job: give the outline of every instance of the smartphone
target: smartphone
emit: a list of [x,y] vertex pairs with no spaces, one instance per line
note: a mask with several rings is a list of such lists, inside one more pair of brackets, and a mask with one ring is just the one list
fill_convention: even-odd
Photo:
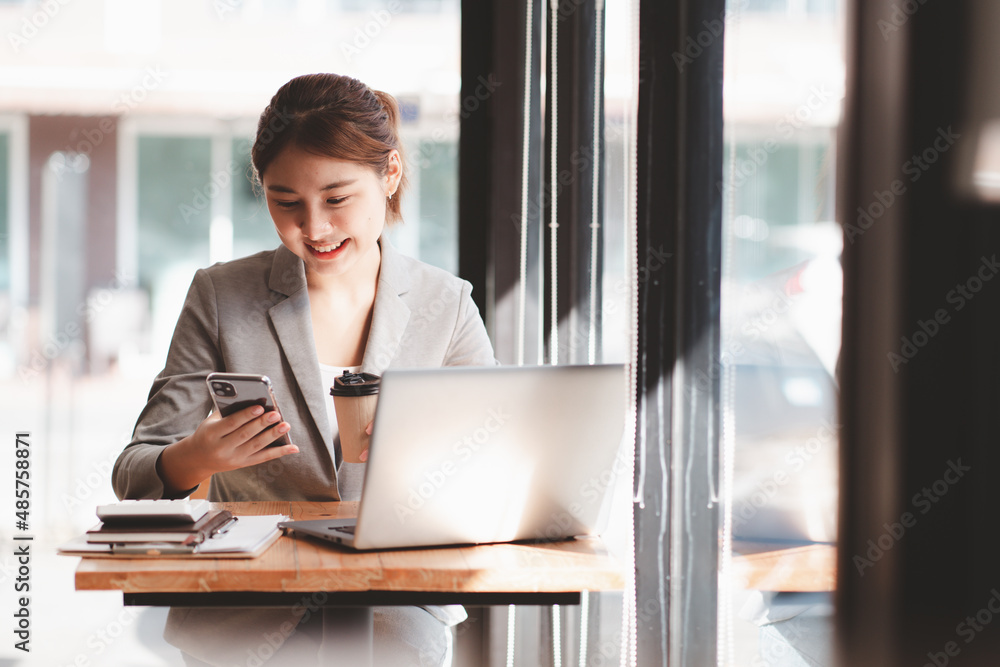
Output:
[[[208,374],[206,381],[217,411],[224,417],[254,405],[261,405],[266,412],[278,410],[270,379],[264,375],[225,373],[217,373]],[[269,447],[291,444],[286,432],[270,443]],[[277,424],[267,427],[274,428]]]

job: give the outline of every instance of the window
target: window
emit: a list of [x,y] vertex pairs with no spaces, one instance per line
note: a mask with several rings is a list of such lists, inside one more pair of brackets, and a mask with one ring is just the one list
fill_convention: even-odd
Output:
[[413,137],[410,145],[415,144],[419,161],[410,160],[410,165],[419,165],[419,169],[415,171],[418,178],[407,197],[418,199],[419,243],[417,255],[423,260],[452,272],[457,272],[458,192],[457,170],[458,162],[458,147],[456,138],[436,140],[432,137],[421,138]]
[[189,275],[192,268],[208,265],[211,216],[205,184],[211,183],[211,148],[209,138],[140,136],[138,140],[138,211],[139,285],[150,291],[155,303],[167,274],[180,270]]
[[832,600],[829,589],[793,593],[775,570],[763,582],[748,569],[748,555],[810,545],[817,549],[836,542],[838,470],[837,364],[840,350],[842,279],[840,260],[842,233],[834,217],[837,127],[844,84],[841,3],[785,0],[727,2],[724,120],[723,208],[722,393],[724,479],[729,480],[722,540],[731,547],[720,563],[720,665],[773,664],[780,657],[809,655],[823,665],[832,659]]

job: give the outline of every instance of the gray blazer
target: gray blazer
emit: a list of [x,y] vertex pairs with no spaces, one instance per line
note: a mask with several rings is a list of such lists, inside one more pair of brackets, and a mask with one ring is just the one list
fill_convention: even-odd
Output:
[[[118,498],[164,498],[165,488],[155,469],[162,448],[192,433],[213,407],[204,378],[213,371],[265,374],[270,377],[283,418],[291,425],[290,439],[301,451],[260,465],[214,474],[209,493],[209,499],[223,501],[268,500],[339,501],[336,469],[339,463],[325,402],[332,400],[322,385],[313,336],[303,261],[283,246],[196,272],[173,335],[164,370],[156,377],[130,443],[118,458],[113,471],[113,486]],[[492,347],[471,295],[471,285],[444,271],[399,254],[383,236],[381,266],[370,332],[361,370],[380,375],[389,367],[430,367],[496,364]]]

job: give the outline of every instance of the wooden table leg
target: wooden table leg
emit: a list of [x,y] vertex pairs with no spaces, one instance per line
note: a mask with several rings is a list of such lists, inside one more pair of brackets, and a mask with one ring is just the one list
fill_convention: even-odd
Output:
[[323,607],[323,640],[320,653],[321,665],[356,665],[360,667],[371,667],[373,663],[373,609],[369,607]]

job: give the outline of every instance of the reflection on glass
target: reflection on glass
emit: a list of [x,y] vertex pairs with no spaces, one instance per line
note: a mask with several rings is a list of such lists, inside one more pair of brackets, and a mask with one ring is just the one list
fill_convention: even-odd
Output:
[[[844,86],[841,3],[835,0],[732,0],[728,3],[724,84],[723,249],[722,353],[722,408],[726,502],[720,582],[720,665],[773,665],[832,664],[832,579],[814,576],[815,562],[830,557],[836,534],[838,424],[836,410],[842,283],[840,259],[843,238],[834,217],[835,138]],[[813,561],[790,558],[795,547],[813,556]],[[776,557],[766,562],[746,557],[771,552]]]

